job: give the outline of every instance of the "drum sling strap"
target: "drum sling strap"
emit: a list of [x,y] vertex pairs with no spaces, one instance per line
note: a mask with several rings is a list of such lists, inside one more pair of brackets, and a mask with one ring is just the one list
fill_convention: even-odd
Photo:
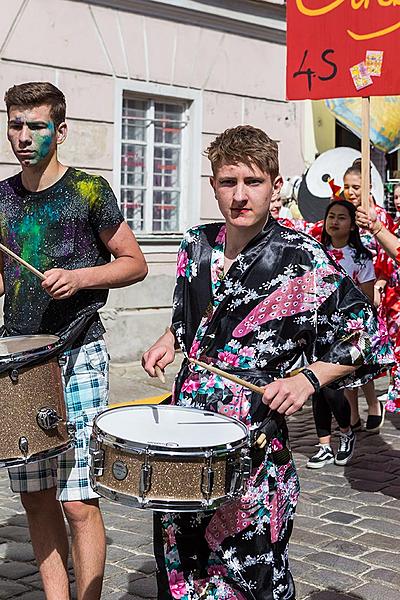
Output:
[[[36,349],[29,357],[24,356],[16,357],[0,364],[0,375],[5,372],[9,373],[12,380],[18,377],[18,370],[25,369],[49,360],[61,354],[72,347],[74,343],[82,333],[87,325],[94,316],[92,313],[87,315],[82,315],[73,327],[59,334],[59,341],[50,347]],[[4,325],[0,331],[0,338],[8,336]]]
[[[257,467],[264,461],[265,457],[266,451],[271,441],[285,425],[285,417],[275,411],[271,411],[260,425],[252,431],[252,436],[254,441],[262,432],[266,436],[267,442],[265,448],[259,448],[253,443],[250,454],[252,461],[252,468]],[[272,461],[278,466],[282,466],[288,463],[291,458],[291,453],[288,447],[286,446],[279,450],[270,452],[269,455]]]

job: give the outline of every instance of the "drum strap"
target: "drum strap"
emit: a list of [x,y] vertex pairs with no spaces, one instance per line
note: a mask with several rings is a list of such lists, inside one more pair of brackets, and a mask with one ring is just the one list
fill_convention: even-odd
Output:
[[282,466],[287,464],[291,459],[292,458],[291,451],[286,447],[285,447],[280,450],[271,453],[271,458],[274,463],[278,466]]
[[[251,456],[253,464],[253,467],[257,467],[264,461],[266,449],[267,449],[270,441],[275,437],[276,437],[284,425],[285,419],[283,415],[275,411],[270,411],[268,415],[261,424],[252,431],[252,441]],[[285,447],[280,450],[270,453],[270,457],[277,466],[281,466],[287,464],[291,458],[290,450],[286,447]],[[254,441],[263,433],[266,438],[266,443],[265,448],[258,448]]]
[[262,432],[267,439],[267,442],[271,441],[275,437],[281,429],[285,421],[284,416],[279,413],[275,411],[270,410],[267,416],[258,427],[255,428],[252,432],[253,440],[255,440]]
[[[0,362],[0,373],[16,371],[17,372],[21,369],[31,368],[36,365],[47,361],[61,354],[65,351],[71,348],[72,344],[82,332],[93,315],[82,315],[72,328],[67,331],[58,333],[59,341],[46,348],[40,348],[34,351],[27,353],[18,353],[12,356],[7,360]],[[0,337],[4,337],[7,332],[3,326],[0,330]]]
[[[269,458],[275,465],[280,466],[284,466],[291,460],[292,456],[290,449],[286,447],[279,450],[269,453]],[[266,448],[260,449],[262,448],[252,447],[250,454],[252,461],[252,469],[257,468],[264,462],[266,454]]]

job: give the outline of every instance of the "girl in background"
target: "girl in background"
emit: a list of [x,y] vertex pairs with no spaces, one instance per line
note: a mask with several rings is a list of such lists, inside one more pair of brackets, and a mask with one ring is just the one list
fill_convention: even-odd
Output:
[[[386,321],[383,303],[383,291],[389,277],[388,272],[391,268],[390,259],[368,229],[359,229],[362,243],[371,253],[376,273],[376,280],[373,292],[373,301],[380,314],[380,319]],[[344,198],[352,203],[356,209],[361,205],[361,159],[357,158],[343,175],[343,192]],[[377,399],[373,381],[364,390],[368,404],[368,417],[366,429],[371,432],[377,431],[383,426],[384,412]],[[351,420],[354,430],[361,429],[361,422],[358,405],[358,394],[356,389],[345,391],[351,407],[352,416]],[[393,221],[389,214],[370,197],[373,203],[377,218],[387,229],[392,230],[393,226]]]
[[[353,204],[356,209],[361,205],[361,159],[356,159],[343,175],[343,192],[344,198]],[[360,229],[360,235],[362,243],[372,254],[375,263],[380,253],[384,253],[382,249],[371,233],[365,229]],[[375,204],[376,203],[372,199],[378,220],[387,228],[391,230],[393,226],[393,221],[389,214],[381,207]]]
[[[373,298],[375,275],[371,253],[363,246],[355,219],[356,211],[353,204],[345,200],[334,200],[328,206],[324,220],[321,241],[330,255],[348,274],[367,296]],[[350,406],[342,390],[335,391],[324,387],[319,393],[313,395],[313,409],[319,444],[319,450],[307,463],[308,468],[317,469],[333,462],[341,466],[347,464],[353,454],[355,442],[355,435],[351,427],[351,413]],[[369,405],[374,413],[375,408],[380,416],[380,406],[374,394],[373,384],[369,383],[363,387]],[[335,457],[331,444],[332,414],[339,425],[339,433],[340,437],[339,448]]]
[[[283,205],[282,199],[279,192],[274,190],[270,203],[269,210],[271,216],[281,224],[290,228],[296,228],[296,219],[294,219],[290,211],[287,207]],[[299,229],[302,230],[302,225]]]
[[[340,196],[352,203],[356,209],[361,205],[361,159],[357,158],[345,172],[343,178],[343,191]],[[386,256],[384,252],[369,230],[360,228],[360,235],[363,245],[370,250],[373,256],[374,264],[379,255]],[[387,228],[391,230],[393,225],[393,221],[390,215],[381,207],[377,205],[373,201],[378,220]],[[312,224],[307,224],[307,228],[306,232],[316,239],[321,242],[322,231],[325,222],[322,220]],[[330,185],[334,194],[333,179],[329,183]],[[336,198],[332,197],[332,200]]]

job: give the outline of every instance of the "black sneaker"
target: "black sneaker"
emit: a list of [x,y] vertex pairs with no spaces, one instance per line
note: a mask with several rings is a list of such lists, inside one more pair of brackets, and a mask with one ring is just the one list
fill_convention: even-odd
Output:
[[356,422],[355,424],[351,425],[352,432],[353,431],[361,431],[362,427],[362,423],[360,417]]
[[335,459],[335,464],[341,466],[346,465],[353,455],[356,437],[354,432],[350,431],[349,433],[340,432],[340,438],[339,447]]
[[385,417],[385,409],[384,404],[380,401],[380,408],[381,412],[380,416],[368,415],[368,416],[365,428],[367,432],[374,433],[379,431],[382,427],[384,423]]
[[328,464],[332,464],[334,461],[334,454],[332,448],[327,445],[316,444],[319,448],[318,452],[312,457],[308,461],[306,464],[306,468],[318,469],[323,467]]

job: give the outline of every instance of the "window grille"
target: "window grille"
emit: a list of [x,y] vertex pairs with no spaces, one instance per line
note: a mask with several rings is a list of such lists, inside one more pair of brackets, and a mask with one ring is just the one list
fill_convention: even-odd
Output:
[[189,120],[189,106],[186,102],[160,100],[153,98],[143,98],[127,95],[123,97],[121,149],[121,209],[127,222],[135,232],[147,234],[158,233],[176,233],[181,231],[182,167],[182,157],[185,133]]

